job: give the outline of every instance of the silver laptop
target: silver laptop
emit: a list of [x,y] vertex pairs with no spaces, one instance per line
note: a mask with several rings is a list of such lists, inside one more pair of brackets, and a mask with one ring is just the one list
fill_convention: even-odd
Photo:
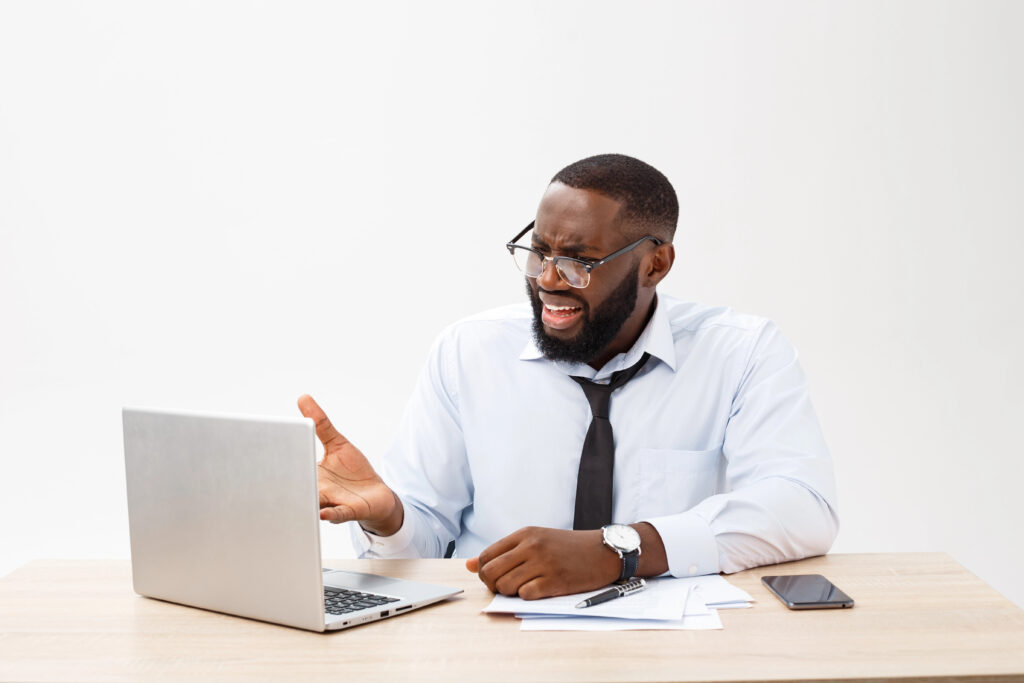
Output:
[[210,415],[126,408],[122,410],[133,581],[135,591],[141,595],[268,622],[317,631],[341,629],[405,613],[463,592],[458,589],[362,573],[322,569],[321,561],[314,422],[306,418],[264,418]]

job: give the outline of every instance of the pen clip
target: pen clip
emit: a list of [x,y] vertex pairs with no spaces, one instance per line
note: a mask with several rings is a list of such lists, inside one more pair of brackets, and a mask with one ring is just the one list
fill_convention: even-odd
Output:
[[582,601],[575,606],[577,608],[583,608],[592,606],[606,602],[613,599],[623,597],[641,591],[646,587],[646,583],[644,579],[636,579],[625,584],[615,585],[608,589],[600,593],[591,596]]

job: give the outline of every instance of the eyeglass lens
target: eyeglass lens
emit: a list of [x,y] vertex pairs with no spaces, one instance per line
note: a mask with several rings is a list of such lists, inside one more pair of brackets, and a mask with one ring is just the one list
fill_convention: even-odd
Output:
[[[583,265],[575,261],[559,259],[554,263],[561,278],[569,285],[576,288],[584,288],[589,284],[590,274]],[[527,277],[536,278],[541,276],[547,260],[532,251],[520,248],[513,249],[513,255],[517,266]]]

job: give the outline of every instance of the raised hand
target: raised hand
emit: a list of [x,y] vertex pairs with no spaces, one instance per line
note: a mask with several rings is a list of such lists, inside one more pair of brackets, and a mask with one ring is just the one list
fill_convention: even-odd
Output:
[[382,536],[392,535],[402,526],[404,511],[400,500],[378,475],[362,452],[336,430],[324,412],[311,396],[303,395],[297,401],[301,413],[315,422],[317,435],[325,449],[324,457],[318,465],[318,479],[320,519],[335,523],[358,521],[367,530]]

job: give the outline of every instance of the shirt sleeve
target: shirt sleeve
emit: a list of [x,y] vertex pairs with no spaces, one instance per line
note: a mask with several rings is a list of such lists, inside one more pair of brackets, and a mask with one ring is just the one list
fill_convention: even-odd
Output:
[[735,393],[723,443],[725,492],[709,497],[684,513],[645,520],[657,529],[666,549],[670,573],[674,576],[690,576],[723,572],[730,573],[756,566],[779,563],[827,553],[839,531],[833,465],[809,397],[807,380],[798,362],[796,351],[772,323],[766,323],[757,335]]
[[454,365],[458,342],[448,331],[435,342],[400,423],[397,435],[380,468],[381,477],[399,495],[404,509],[403,525],[393,536],[383,537],[367,532],[356,524],[350,524],[353,545],[359,557],[395,558],[400,557],[442,557],[450,541],[457,538],[461,528],[462,513],[472,502],[473,489],[459,416],[457,376]]

